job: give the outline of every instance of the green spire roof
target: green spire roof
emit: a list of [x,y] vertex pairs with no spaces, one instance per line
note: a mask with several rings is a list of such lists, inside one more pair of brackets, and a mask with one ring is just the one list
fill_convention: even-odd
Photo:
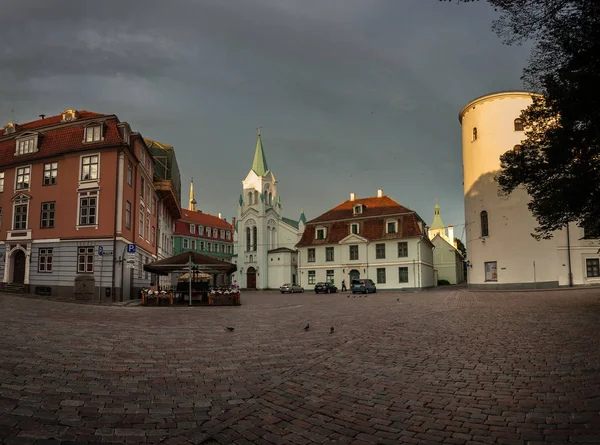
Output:
[[440,215],[440,207],[437,203],[434,208],[434,218],[431,226],[430,229],[442,229],[446,227],[443,222]]
[[304,209],[302,209],[299,221],[305,224],[306,224],[306,218],[304,213]]
[[252,170],[259,176],[265,176],[269,171],[261,140],[260,134],[259,133],[257,140],[254,158],[252,166]]

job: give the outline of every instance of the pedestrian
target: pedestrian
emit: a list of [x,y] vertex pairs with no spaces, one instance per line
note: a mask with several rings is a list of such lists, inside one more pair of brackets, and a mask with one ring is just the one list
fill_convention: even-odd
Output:
[[345,281],[343,278],[342,283],[342,292],[345,292],[347,290],[346,287]]
[[237,291],[238,288],[238,285],[237,280],[234,280],[234,287]]

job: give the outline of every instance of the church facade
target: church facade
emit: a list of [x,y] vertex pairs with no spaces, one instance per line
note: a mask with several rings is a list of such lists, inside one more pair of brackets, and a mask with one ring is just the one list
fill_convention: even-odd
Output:
[[252,167],[246,178],[242,182],[242,192],[239,198],[237,216],[234,226],[234,254],[232,260],[237,266],[237,270],[233,278],[242,289],[275,289],[285,283],[298,283],[298,254],[295,247],[302,234],[306,220],[303,211],[298,220],[283,217],[281,198],[278,192],[278,182],[267,164],[260,133],[257,139]]

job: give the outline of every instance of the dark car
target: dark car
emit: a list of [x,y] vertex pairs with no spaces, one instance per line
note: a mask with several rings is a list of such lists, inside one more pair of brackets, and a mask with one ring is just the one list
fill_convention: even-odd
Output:
[[337,291],[337,287],[331,283],[325,282],[320,282],[315,285],[315,293],[336,293]]
[[357,280],[352,280],[350,289],[352,293],[376,293],[376,288],[375,283],[370,279],[355,279]]

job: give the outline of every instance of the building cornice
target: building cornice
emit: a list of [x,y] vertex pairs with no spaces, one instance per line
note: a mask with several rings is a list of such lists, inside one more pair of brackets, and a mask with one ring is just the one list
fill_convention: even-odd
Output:
[[462,120],[467,111],[471,108],[488,101],[505,98],[530,98],[534,96],[541,96],[540,94],[532,92],[516,90],[514,91],[504,91],[496,92],[484,95],[476,98],[471,101],[461,109],[458,115],[459,122],[462,124]]

